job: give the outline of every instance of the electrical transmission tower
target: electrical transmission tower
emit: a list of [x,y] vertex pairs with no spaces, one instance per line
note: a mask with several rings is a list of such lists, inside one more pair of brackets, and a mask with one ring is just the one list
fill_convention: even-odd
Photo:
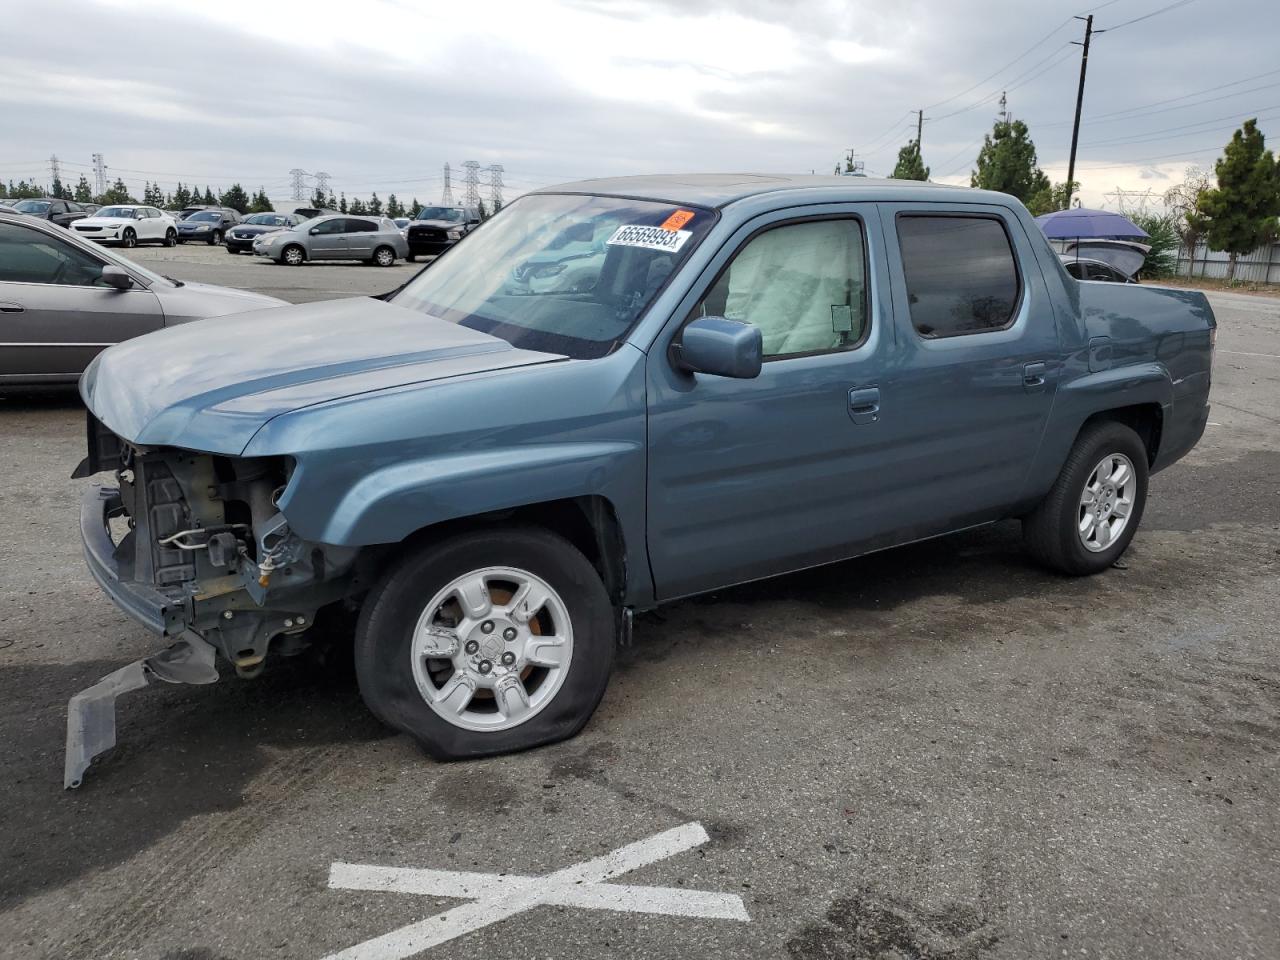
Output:
[[470,160],[463,163],[465,192],[464,203],[469,206],[478,207],[480,202],[479,187],[479,161]]
[[503,199],[502,195],[504,166],[500,164],[492,164],[488,167],[490,184],[490,213],[496,212],[502,207]]
[[51,189],[54,184],[61,185],[60,164],[56,154],[52,154],[49,160],[51,175]]
[[100,196],[107,191],[106,175],[107,166],[101,153],[94,153],[92,156],[92,164],[95,181],[96,195]]
[[308,175],[306,171],[300,168],[293,168],[289,172],[291,178],[292,188],[292,199],[299,201],[306,199],[304,178]]
[[328,197],[331,193],[330,186],[331,175],[326,172],[320,171],[314,174],[316,181],[316,190],[318,194]]
[[446,162],[443,168],[443,188],[441,202],[442,206],[452,206],[454,202],[451,180],[451,169],[450,164]]

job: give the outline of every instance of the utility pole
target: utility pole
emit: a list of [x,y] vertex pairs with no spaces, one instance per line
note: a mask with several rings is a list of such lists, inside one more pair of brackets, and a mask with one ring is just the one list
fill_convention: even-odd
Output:
[[921,143],[923,119],[923,109],[918,110],[917,135],[916,143],[917,147],[917,152],[919,155],[921,148]]
[[1065,209],[1070,207],[1071,198],[1074,191],[1074,176],[1078,139],[1090,44],[1093,33],[1093,15],[1082,18],[1078,16],[1074,19],[1085,19],[1085,32],[1082,44],[1082,55],[1069,160]]
[[306,199],[305,194],[305,185],[304,178],[310,175],[306,171],[300,168],[294,168],[289,171],[291,180],[292,192],[292,199],[299,201]]

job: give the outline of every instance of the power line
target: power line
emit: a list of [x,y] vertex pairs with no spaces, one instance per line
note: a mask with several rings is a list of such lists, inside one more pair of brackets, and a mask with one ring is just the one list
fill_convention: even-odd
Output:
[[927,111],[951,102],[964,96],[981,87],[1023,59],[1036,49],[1045,43],[1065,26],[1070,23],[1072,18],[1068,17],[1014,59],[988,76],[959,93],[935,103],[926,105],[923,109]]
[[[1158,142],[1164,139],[1177,139],[1177,131],[1189,129],[1193,127],[1211,127],[1222,122],[1235,120],[1243,114],[1253,115],[1261,122],[1269,121],[1278,118],[1259,116],[1266,111],[1280,109],[1280,105],[1272,105],[1259,109],[1237,112],[1216,118],[1157,130],[1153,130],[1131,136],[1091,142],[1082,145],[1087,146],[1109,146],[1150,142]],[[1187,135],[1194,135],[1207,132],[1207,130],[1197,130]],[[1164,134],[1176,134],[1172,137],[1161,136]]]
[[1184,6],[1195,0],[1176,0],[1178,1],[1144,15],[1140,16],[1111,27],[1107,28],[1107,32],[1113,32],[1131,24],[1137,23]]
[[[1039,61],[997,90],[993,90],[990,94],[971,104],[944,115],[930,118],[935,123],[959,115],[988,104],[997,98],[997,93],[1006,93],[1025,85],[1053,68],[1068,58],[1072,52],[1069,42],[1061,49],[1056,51]],[[1034,71],[1048,63],[1043,70]]]

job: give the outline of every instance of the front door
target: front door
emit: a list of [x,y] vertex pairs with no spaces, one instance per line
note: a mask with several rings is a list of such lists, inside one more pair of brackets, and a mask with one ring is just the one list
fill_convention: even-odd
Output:
[[[659,600],[664,600],[848,556],[890,534],[898,520],[891,512],[899,479],[894,458],[903,427],[891,409],[882,409],[881,385],[897,354],[883,239],[875,204],[819,205],[768,214],[741,227],[712,261],[649,353],[648,549]],[[668,347],[685,321],[699,315],[722,315],[761,327],[764,347],[763,371],[757,378],[740,380],[683,372],[671,361]]]
[[10,223],[0,223],[0,381],[73,381],[98,352],[114,343],[163,327],[163,313],[156,296],[140,284],[124,291],[103,285],[100,279],[103,262],[75,245],[53,237],[41,231]]
[[346,234],[349,222],[346,218],[334,217],[321,222],[314,227],[311,235],[310,252],[310,259],[344,259],[347,255],[347,245]]

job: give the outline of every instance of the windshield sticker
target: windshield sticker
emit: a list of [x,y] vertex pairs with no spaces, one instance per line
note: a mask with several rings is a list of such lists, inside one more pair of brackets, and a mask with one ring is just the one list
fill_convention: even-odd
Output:
[[661,229],[669,231],[678,231],[688,223],[695,216],[694,212],[682,209],[678,209],[669,216],[661,225]]
[[662,227],[635,225],[623,225],[605,242],[609,245],[638,247],[676,253],[687,242],[692,235],[691,231],[679,230],[669,230]]

